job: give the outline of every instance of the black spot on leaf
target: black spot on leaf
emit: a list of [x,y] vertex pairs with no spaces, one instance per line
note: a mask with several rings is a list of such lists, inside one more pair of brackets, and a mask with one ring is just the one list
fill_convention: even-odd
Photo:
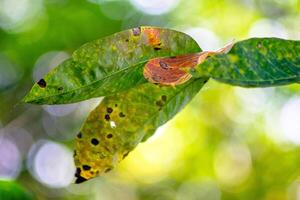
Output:
[[90,170],[92,168],[88,165],[84,165],[82,166],[83,170]]
[[77,184],[87,181],[88,180],[80,176],[78,176],[75,182]]
[[58,90],[59,91],[63,90],[63,87],[59,87]]
[[124,40],[127,42],[129,42],[129,39]]
[[75,177],[80,177],[81,169],[80,168],[76,168]]
[[157,51],[161,50],[161,48],[159,47],[154,47],[154,50]]
[[80,131],[77,135],[78,138],[82,138],[82,133]]
[[113,111],[113,109],[109,107],[108,106],[107,111],[108,113],[112,113]]
[[156,101],[156,105],[160,107],[164,106],[163,105],[163,102],[159,100],[160,101]]
[[111,139],[113,136],[114,135],[110,133],[108,134],[107,134],[106,138]]
[[161,97],[162,101],[166,102],[167,100],[167,96],[166,95],[162,95]]
[[37,83],[41,88],[45,88],[46,86],[46,81],[44,79],[40,79]]
[[105,120],[109,121],[110,119],[110,118],[109,114],[106,114],[104,118],[105,118]]
[[91,141],[92,144],[94,145],[98,145],[99,143],[99,141],[95,138],[94,137]]
[[122,111],[121,113],[120,111],[119,116],[123,118],[124,116],[125,118],[125,115]]

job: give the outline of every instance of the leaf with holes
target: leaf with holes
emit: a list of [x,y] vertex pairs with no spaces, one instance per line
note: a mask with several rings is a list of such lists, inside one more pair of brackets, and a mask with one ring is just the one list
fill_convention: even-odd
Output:
[[143,84],[125,92],[105,98],[95,110],[91,112],[76,139],[76,148],[74,156],[77,171],[75,175],[77,178],[76,183],[80,183],[109,171],[119,162],[127,156],[129,152],[133,150],[139,142],[143,141],[153,134],[157,127],[163,124],[169,120],[185,106],[200,90],[206,81],[206,79],[193,79],[188,82],[175,88],[160,86],[149,83]]
[[138,27],[111,35],[107,37],[85,44],[73,53],[72,57],[61,64],[34,85],[29,94],[22,100],[27,103],[42,104],[59,104],[76,102],[95,97],[111,95],[120,91],[123,91],[145,82],[142,72],[143,67],[149,59],[157,57],[173,56],[182,54],[195,53],[201,50],[197,44],[192,38],[185,34],[177,31],[162,28],[150,27]]
[[228,54],[215,55],[198,65],[195,69],[191,70],[191,74],[195,77],[210,77],[225,83],[246,87],[266,87],[296,83],[300,83],[300,41],[296,41],[273,38],[254,38],[248,40],[242,41],[235,44]]

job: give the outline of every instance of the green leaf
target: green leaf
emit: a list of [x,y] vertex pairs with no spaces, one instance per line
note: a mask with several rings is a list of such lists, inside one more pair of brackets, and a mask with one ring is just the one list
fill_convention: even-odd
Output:
[[172,30],[153,27],[139,27],[117,33],[107,37],[85,44],[73,53],[72,57],[47,74],[44,78],[34,85],[29,94],[22,100],[27,103],[42,104],[60,104],[76,102],[95,97],[111,95],[117,92],[126,90],[147,81],[142,76],[142,68],[148,60],[152,58],[199,52],[200,48],[194,40],[186,34]]
[[32,200],[33,198],[24,188],[17,183],[13,181],[0,181],[0,199],[7,200]]
[[215,55],[200,64],[193,70],[191,70],[191,74],[195,77],[210,77],[222,82],[234,85],[246,87],[267,87],[295,83],[299,83],[300,79],[300,41],[296,41],[273,38],[254,38],[236,43],[228,54]]
[[133,150],[139,142],[146,139],[153,134],[157,127],[163,124],[169,120],[183,108],[199,91],[207,80],[205,79],[193,79],[188,82],[175,88],[160,86],[149,83],[144,84],[125,92],[118,94],[114,96],[106,97],[95,110],[91,112],[76,139],[76,148],[74,157],[77,168],[76,175],[77,179],[76,183],[80,183],[110,170],[115,167],[116,164],[127,156],[129,152]]

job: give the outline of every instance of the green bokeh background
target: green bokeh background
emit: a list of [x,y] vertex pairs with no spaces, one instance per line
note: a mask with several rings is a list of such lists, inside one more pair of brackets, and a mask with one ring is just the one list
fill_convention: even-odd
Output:
[[[202,44],[209,44],[218,41],[214,46],[220,47],[233,39],[240,40],[264,33],[270,33],[292,39],[300,39],[300,0],[182,0],[169,12],[158,15],[150,15],[137,8],[134,4],[124,0],[0,0],[0,141],[4,138],[9,138],[19,149],[22,154],[21,171],[7,187],[17,187],[26,194],[26,198],[41,199],[61,199],[138,200],[217,200],[221,199],[232,200],[238,199],[245,200],[300,200],[300,127],[297,123],[300,119],[300,85],[295,85],[263,89],[246,89],[230,86],[211,80],[186,108],[167,124],[159,129],[156,134],[145,143],[143,143],[122,162],[117,169],[104,176],[79,185],[72,184],[62,188],[55,188],[39,181],[30,172],[29,149],[41,140],[54,142],[69,148],[71,153],[73,146],[73,140],[88,113],[100,99],[76,104],[76,109],[67,115],[59,117],[48,114],[49,107],[17,104],[28,91],[34,82],[33,75],[37,68],[57,62],[57,55],[67,55],[86,42],[126,29],[142,25],[154,25],[184,31],[194,29],[193,36]],[[10,139],[10,132],[24,131],[32,137],[31,145],[22,153],[22,139]],[[0,176],[3,176],[3,163],[8,161],[2,158],[11,156],[0,152]],[[0,196],[6,190],[5,183],[0,183]],[[256,29],[259,22],[264,25]],[[291,130],[285,128],[289,124]],[[19,199],[12,195],[11,199]]]

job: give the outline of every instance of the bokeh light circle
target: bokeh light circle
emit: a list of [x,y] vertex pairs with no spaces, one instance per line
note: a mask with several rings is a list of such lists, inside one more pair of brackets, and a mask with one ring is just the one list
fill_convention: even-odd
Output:
[[148,14],[155,15],[160,15],[168,12],[175,8],[178,5],[179,1],[180,0],[162,0],[164,1],[158,0],[130,0],[131,4],[139,10]]
[[75,167],[73,161],[72,152],[61,144],[46,140],[41,140],[35,144],[30,151],[28,158],[28,167],[31,174],[39,181],[43,184],[49,187],[56,188],[60,188],[68,186],[72,182],[75,171]]
[[12,141],[8,139],[3,135],[1,133],[0,138],[0,178],[3,179],[14,179],[18,176],[21,169],[21,164],[22,160],[21,155],[15,143]]
[[297,97],[293,98],[287,102],[286,102],[281,111],[280,116],[280,125],[282,132],[283,132],[286,139],[296,144],[300,145],[300,125],[299,121],[300,117],[299,118],[300,108],[300,97]]
[[204,28],[189,28],[185,30],[182,31],[192,37],[198,44],[201,48],[203,51],[214,50],[220,48],[220,40],[216,34],[212,31],[208,29]]
[[0,0],[0,27],[9,32],[20,32],[26,30],[26,26],[31,26],[35,24],[33,22],[37,20],[39,15],[43,9],[43,1],[41,0]]
[[243,183],[249,176],[251,172],[252,168],[252,162],[250,150],[245,145],[236,143],[224,143],[219,146],[215,153],[214,160],[214,169],[216,173],[218,181],[224,186],[229,188],[237,186]]
[[288,34],[286,29],[280,22],[271,20],[269,19],[260,19],[253,24],[249,31],[249,36],[252,37],[276,37],[286,39],[288,38]]

